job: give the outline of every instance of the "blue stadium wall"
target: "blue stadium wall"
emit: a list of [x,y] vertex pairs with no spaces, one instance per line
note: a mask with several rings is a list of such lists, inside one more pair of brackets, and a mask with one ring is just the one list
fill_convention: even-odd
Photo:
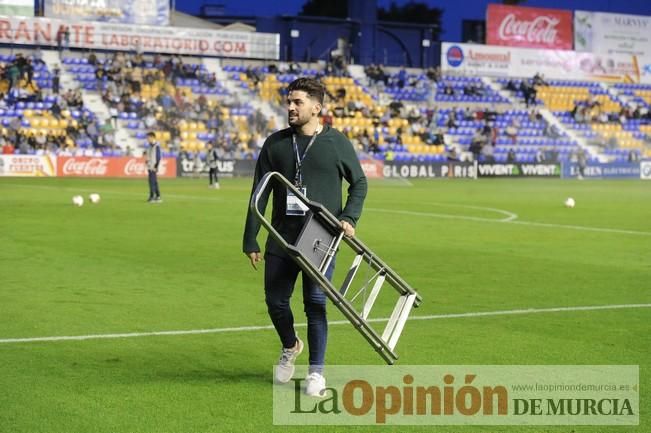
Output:
[[[348,59],[355,63],[365,65],[376,63],[394,66],[419,67],[423,68],[440,65],[440,41],[432,39],[434,25],[386,22],[377,21],[377,0],[357,0],[349,2],[348,19],[342,19],[302,16],[250,17],[202,17],[216,23],[227,24],[238,21],[254,26],[258,32],[275,33],[280,34],[280,59],[284,61],[312,62],[320,60],[329,60],[331,52],[338,48],[338,39],[346,40],[344,48]],[[424,39],[429,42],[423,44]]]
[[[439,66],[440,60],[440,42],[431,40],[432,31],[430,26],[399,23],[377,22],[370,25],[365,21],[336,19],[316,17],[295,17],[256,18],[256,29],[260,32],[280,33],[280,60],[305,62],[330,59],[330,53],[338,48],[337,41],[343,38],[347,43],[348,56],[356,63],[365,65],[373,63],[378,63],[394,66],[421,67]],[[423,40],[430,40],[430,46],[423,46]],[[298,37],[292,37],[292,30],[298,31]]]

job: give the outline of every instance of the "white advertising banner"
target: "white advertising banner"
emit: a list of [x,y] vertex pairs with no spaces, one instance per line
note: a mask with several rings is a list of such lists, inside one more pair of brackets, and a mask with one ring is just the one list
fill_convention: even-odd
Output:
[[43,0],[45,17],[73,20],[94,21],[148,25],[169,25],[169,0],[51,0]]
[[[443,43],[441,53],[441,68],[445,73],[513,77],[532,77],[537,73],[543,74],[546,78],[557,79],[626,82],[651,82],[651,58],[645,59],[630,55],[615,54],[611,55],[563,50],[548,50],[467,44]],[[648,66],[649,74],[645,73]]]
[[114,50],[141,50],[145,52],[168,53],[187,55],[271,59],[277,60],[279,56],[279,34],[214,30],[163,26],[148,26],[94,22],[78,22],[72,23],[58,19],[17,17],[13,16],[0,16],[0,43],[32,45],[36,44],[56,46],[56,38],[59,27],[67,27],[70,33],[70,47],[89,49]]
[[0,176],[32,177],[53,176],[57,176],[57,157],[52,155],[0,155]]
[[30,16],[34,16],[34,0],[0,0],[0,15],[7,15]]
[[581,11],[576,10],[574,16],[574,50],[608,54],[651,55],[651,17],[647,16]]
[[651,161],[642,161],[640,164],[640,175],[641,179],[647,180],[651,180]]

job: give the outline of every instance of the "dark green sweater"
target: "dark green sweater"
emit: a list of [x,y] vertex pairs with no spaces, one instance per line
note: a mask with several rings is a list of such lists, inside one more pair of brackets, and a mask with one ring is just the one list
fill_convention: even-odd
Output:
[[[307,189],[307,197],[311,200],[321,203],[334,215],[355,225],[360,217],[367,192],[367,181],[353,147],[349,140],[337,130],[325,126],[306,155],[302,165],[303,184]],[[265,142],[256,163],[252,194],[262,176],[271,171],[278,171],[292,183],[295,177],[295,156],[292,143],[292,129],[288,128],[272,134]],[[303,225],[304,216],[286,216],[286,187],[272,180],[273,198],[272,225],[290,245],[294,243]],[[256,239],[261,225],[249,209],[247,216],[243,240],[243,251],[247,253],[261,251]],[[282,256],[286,255],[272,238],[268,236],[265,253]],[[312,136],[297,135],[298,151],[302,156]],[[349,183],[347,202],[342,207],[342,178]],[[260,208],[266,209],[268,193],[260,198]]]

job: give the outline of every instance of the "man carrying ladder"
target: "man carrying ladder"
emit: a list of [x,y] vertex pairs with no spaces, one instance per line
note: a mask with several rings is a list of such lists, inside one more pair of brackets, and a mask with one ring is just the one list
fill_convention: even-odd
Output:
[[[356,224],[360,217],[367,190],[367,181],[352,144],[342,133],[328,126],[321,125],[319,119],[325,95],[325,87],[317,79],[299,78],[288,86],[287,104],[289,128],[274,133],[265,141],[256,165],[252,198],[258,184],[265,174],[275,171],[290,179],[302,194],[322,204],[337,218],[338,227],[347,236],[354,236]],[[275,380],[285,384],[293,378],[295,360],[303,351],[303,341],[296,335],[290,300],[300,268],[276,240],[269,236],[265,250],[265,298],[269,314],[282,343],[281,355],[276,369]],[[308,325],[309,367],[305,391],[307,395],[320,396],[325,388],[324,368],[327,339],[326,294],[313,279],[303,271],[303,300]],[[294,243],[305,222],[305,209],[298,197],[277,181],[273,186],[273,207],[271,224],[287,243]],[[256,239],[261,223],[249,209],[243,240],[243,250],[254,268],[263,258]],[[342,178],[349,184],[347,200],[342,204]],[[324,273],[328,280],[332,278],[334,263],[333,259]],[[260,208],[265,209],[270,191],[262,193]]]

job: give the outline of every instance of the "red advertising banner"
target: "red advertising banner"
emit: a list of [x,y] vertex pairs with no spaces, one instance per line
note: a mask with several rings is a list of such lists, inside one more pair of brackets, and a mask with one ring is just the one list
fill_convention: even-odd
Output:
[[487,8],[487,45],[497,45],[565,50],[573,50],[573,15],[571,10],[565,10],[512,6],[497,4],[489,4]]
[[360,160],[360,164],[363,170],[366,177],[369,178],[384,178],[383,169],[384,165],[382,161],[366,159]]
[[[147,176],[147,168],[144,158],[128,157],[58,157],[57,172],[57,176],[92,177],[143,177]],[[176,160],[173,158],[162,158],[159,167],[158,173],[159,177],[176,177]]]

